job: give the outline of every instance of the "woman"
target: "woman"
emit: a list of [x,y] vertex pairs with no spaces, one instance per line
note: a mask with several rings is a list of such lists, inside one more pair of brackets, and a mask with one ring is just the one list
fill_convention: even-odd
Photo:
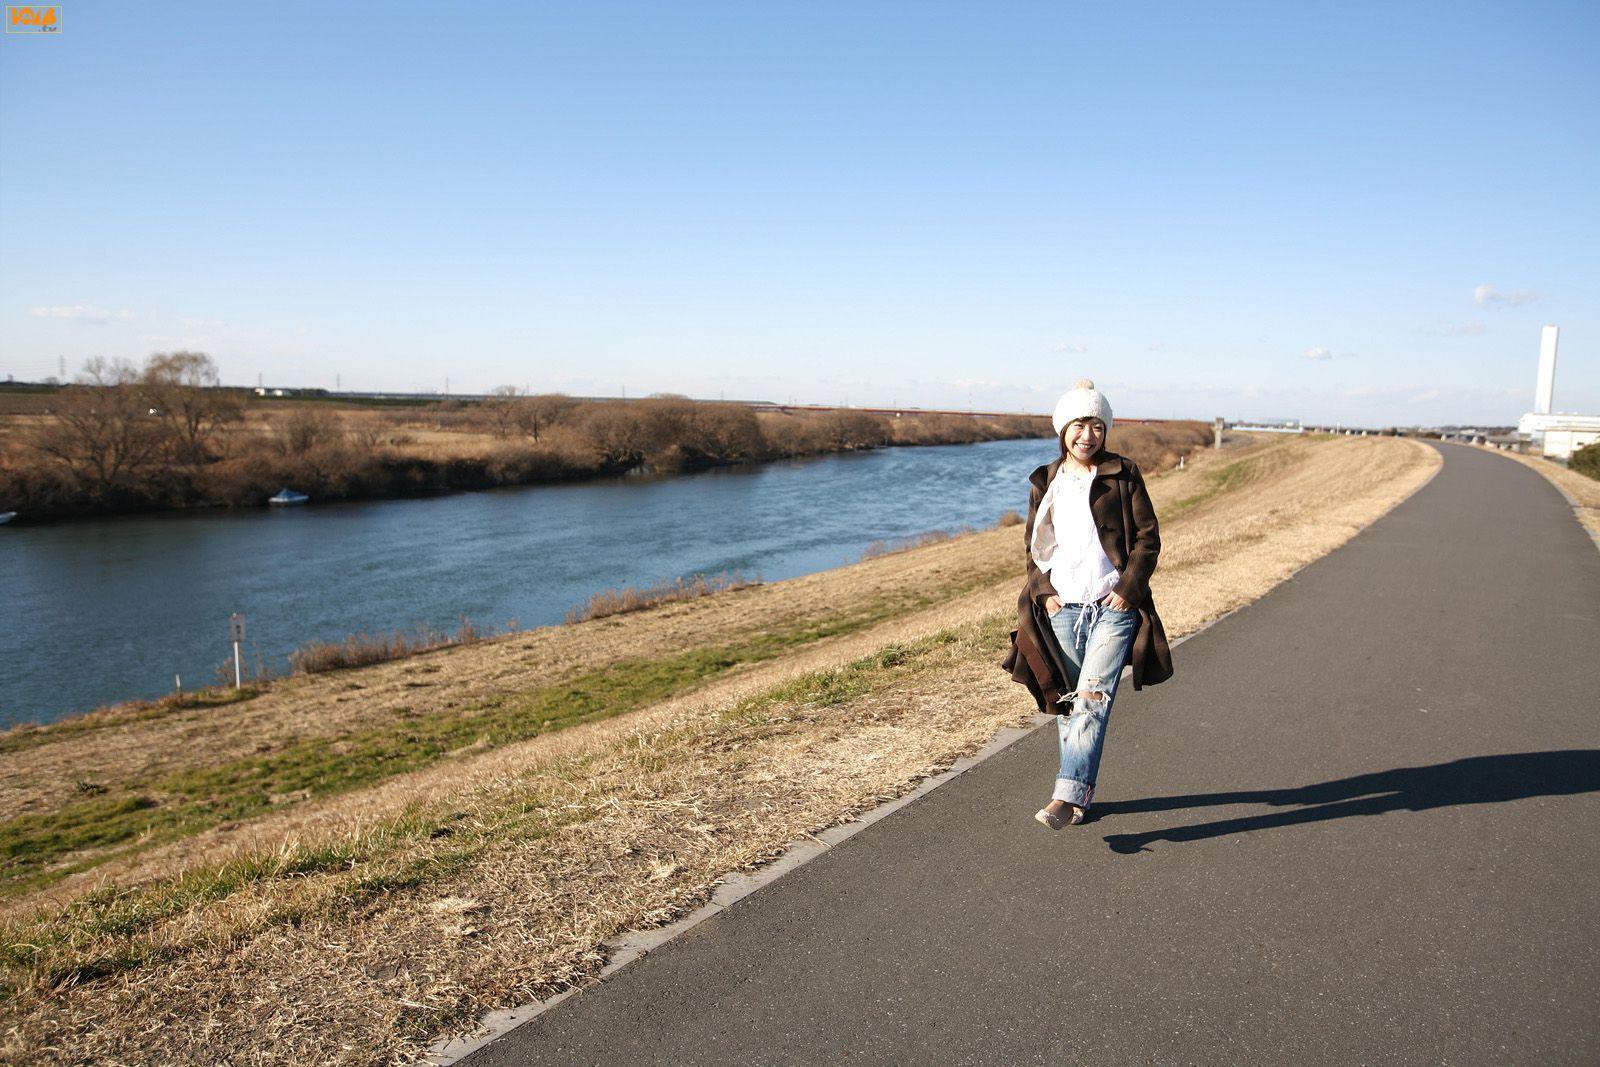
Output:
[[1052,417],[1061,450],[1060,458],[1034,471],[1025,536],[1028,576],[1018,604],[1018,626],[1005,667],[1032,692],[1042,712],[1059,714],[1060,764],[1052,799],[1034,818],[1053,829],[1082,822],[1091,804],[1109,715],[1124,664],[1131,663],[1134,689],[1166,680],[1172,673],[1170,651],[1148,587],[1160,549],[1157,520],[1141,474],[1131,461],[1105,449],[1105,440],[1113,423],[1111,406],[1086,378],[1062,396]]

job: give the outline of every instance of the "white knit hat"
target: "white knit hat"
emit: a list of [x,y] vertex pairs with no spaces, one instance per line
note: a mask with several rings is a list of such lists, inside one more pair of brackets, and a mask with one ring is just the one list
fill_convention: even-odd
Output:
[[1095,388],[1093,380],[1080,378],[1070,390],[1063,394],[1056,406],[1052,418],[1055,433],[1059,437],[1067,425],[1075,419],[1091,417],[1101,419],[1108,433],[1113,424],[1111,407],[1105,396]]

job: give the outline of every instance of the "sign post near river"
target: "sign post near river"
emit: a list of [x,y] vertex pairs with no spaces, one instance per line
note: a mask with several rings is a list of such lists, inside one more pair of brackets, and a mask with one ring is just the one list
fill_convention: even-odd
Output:
[[235,684],[236,690],[242,688],[242,673],[240,645],[245,636],[245,617],[241,614],[235,613],[230,616],[230,637],[232,642],[235,673]]

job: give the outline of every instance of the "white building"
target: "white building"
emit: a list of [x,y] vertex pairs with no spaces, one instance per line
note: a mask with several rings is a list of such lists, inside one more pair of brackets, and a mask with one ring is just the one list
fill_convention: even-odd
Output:
[[1542,330],[1534,410],[1522,416],[1518,424],[1518,432],[1540,446],[1545,456],[1566,460],[1578,449],[1600,440],[1600,415],[1585,415],[1554,412],[1552,407],[1559,328],[1555,325],[1545,325]]

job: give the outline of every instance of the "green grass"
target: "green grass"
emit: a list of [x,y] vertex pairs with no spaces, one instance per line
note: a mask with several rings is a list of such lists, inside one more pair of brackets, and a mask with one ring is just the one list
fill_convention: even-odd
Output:
[[1171,520],[1242,484],[1259,469],[1259,463],[1252,457],[1234,461],[1204,473],[1202,487],[1192,494],[1162,509],[1161,519]]
[[[298,922],[312,916],[362,907],[384,894],[450,878],[509,840],[539,837],[591,816],[586,808],[542,802],[537,794],[519,794],[497,809],[466,815],[444,809],[412,809],[357,836],[323,841],[301,842],[189,869],[172,878],[128,886],[111,885],[80,896],[61,910],[10,923],[0,942],[0,1004],[24,985],[64,988],[162,962],[186,951],[182,944],[162,943],[144,936],[164,921],[220,902],[265,883],[351,872],[354,876],[333,892],[302,900],[288,894],[253,922],[256,927]],[[781,709],[803,704],[827,708],[870,692],[889,691],[919,672],[947,669],[949,652],[993,658],[1004,644],[1012,621],[1008,613],[914,641],[892,645],[842,666],[791,680],[750,698],[722,716],[722,722],[760,730],[786,722]],[[117,813],[103,806],[97,814],[114,819]]]
[[[459,813],[425,815],[414,810],[358,837],[309,844],[297,841],[280,849],[249,854],[218,865],[190,869],[175,878],[132,886],[108,886],[75,899],[61,911],[14,924],[0,941],[0,1004],[15,992],[25,975],[29,984],[62,989],[180,956],[183,945],[157,944],[141,937],[163,921],[218,902],[263,883],[349,871],[361,872],[331,898],[280,902],[257,920],[259,926],[281,925],[362,906],[385,894],[453,876],[510,836],[537,837],[583,816],[567,812],[547,811],[535,802],[522,801],[503,810],[497,819],[462,825]],[[529,814],[541,814],[539,826],[529,826]]]
[[[184,769],[121,785],[109,793],[87,782],[79,790],[90,794],[49,812],[23,814],[0,823],[0,894],[12,895],[48,885],[61,877],[228,822],[245,820],[287,804],[344,793],[439,762],[458,750],[499,747],[579,724],[616,716],[686,693],[745,664],[761,663],[818,640],[848,634],[1005,577],[982,573],[930,592],[874,603],[851,614],[805,622],[783,630],[757,634],[735,643],[657,658],[624,661],[541,688],[498,696],[471,706],[456,706],[331,736],[306,738],[269,753]],[[859,671],[833,677],[827,672],[809,684],[819,687],[817,699],[837,704],[859,693]],[[871,660],[877,670],[892,664],[882,657],[906,654],[886,649]]]

